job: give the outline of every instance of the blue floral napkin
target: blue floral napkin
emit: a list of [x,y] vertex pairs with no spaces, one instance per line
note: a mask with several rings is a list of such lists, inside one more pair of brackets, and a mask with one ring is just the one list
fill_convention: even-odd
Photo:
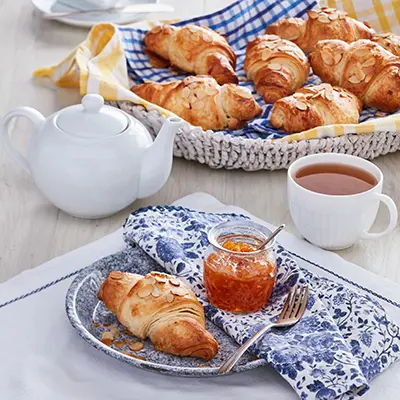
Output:
[[290,287],[297,283],[302,284],[308,283],[311,287],[307,309],[302,319],[294,327],[271,331],[249,350],[257,356],[266,359],[290,384],[301,399],[351,399],[366,392],[369,388],[369,381],[384,370],[400,357],[400,329],[388,317],[380,304],[368,296],[351,290],[338,283],[311,273],[307,269],[300,268],[288,252],[281,246],[276,246],[278,268],[277,281],[270,300],[263,310],[251,314],[239,315],[219,310],[208,303],[203,283],[203,259],[208,245],[207,231],[216,224],[227,220],[247,218],[237,214],[210,214],[193,211],[180,207],[156,206],[139,210],[130,215],[124,227],[124,237],[127,243],[135,243],[160,264],[170,273],[175,274],[188,283],[199,298],[205,310],[206,316],[230,335],[240,344],[244,342],[263,326],[278,317]]

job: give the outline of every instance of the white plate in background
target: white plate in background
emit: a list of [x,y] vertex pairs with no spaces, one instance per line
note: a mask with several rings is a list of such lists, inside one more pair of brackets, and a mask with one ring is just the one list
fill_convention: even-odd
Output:
[[[78,16],[56,19],[59,21],[71,25],[81,27],[91,27],[96,24],[103,23],[112,23],[121,25],[136,22],[147,18],[148,13],[127,13],[123,14],[119,13],[107,13],[103,14],[89,14]],[[37,9],[44,13],[59,12],[64,12],[80,10],[96,9],[95,2],[92,0],[32,0],[32,2]],[[114,7],[119,6],[124,6],[134,4],[141,4],[145,3],[154,4],[159,2],[159,0],[118,0],[114,2],[105,0],[103,1],[99,1],[98,8]]]

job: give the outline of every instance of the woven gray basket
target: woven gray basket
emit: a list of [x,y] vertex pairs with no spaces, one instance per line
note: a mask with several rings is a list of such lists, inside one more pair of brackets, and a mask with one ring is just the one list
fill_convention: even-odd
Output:
[[[186,122],[182,129],[182,133],[176,136],[173,155],[205,164],[212,168],[243,169],[247,171],[286,169],[295,160],[305,155],[329,152],[351,154],[367,159],[372,159],[400,149],[400,137],[396,133],[383,131],[360,135],[352,134],[339,137],[308,140],[290,143],[259,139],[251,139],[226,135],[221,132],[205,131]],[[159,131],[164,121],[165,117],[155,110],[147,111],[143,106],[134,104],[130,102],[109,102],[113,105],[119,107],[135,117],[143,123],[154,137]]]

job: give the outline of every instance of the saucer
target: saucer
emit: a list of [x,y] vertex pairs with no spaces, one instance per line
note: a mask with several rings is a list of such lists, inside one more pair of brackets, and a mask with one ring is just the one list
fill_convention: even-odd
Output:
[[[96,24],[105,23],[112,23],[120,25],[131,23],[146,19],[148,13],[127,13],[123,14],[119,13],[105,13],[103,14],[88,14],[79,16],[59,18],[58,21],[74,26],[89,28]],[[44,13],[57,12],[66,12],[71,11],[93,9],[94,7],[92,2],[86,2],[83,0],[31,0],[35,7]],[[119,0],[115,2],[114,6],[125,6],[133,4],[154,3],[158,3],[159,0]]]

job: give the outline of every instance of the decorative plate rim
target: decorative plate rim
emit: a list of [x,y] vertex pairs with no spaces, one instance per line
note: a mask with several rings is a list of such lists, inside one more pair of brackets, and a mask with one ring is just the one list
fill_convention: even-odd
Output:
[[[66,294],[65,307],[67,316],[71,324],[76,330],[81,338],[83,339],[96,349],[118,360],[134,366],[148,371],[170,375],[190,377],[207,377],[226,376],[226,375],[217,375],[218,367],[207,368],[201,367],[202,368],[174,366],[152,362],[150,361],[137,359],[126,355],[105,345],[89,332],[82,323],[76,311],[76,296],[81,286],[90,275],[94,271],[98,269],[97,265],[92,265],[87,267],[77,275],[69,287]],[[243,372],[267,365],[267,362],[263,359],[258,359],[239,366],[230,374]]]

